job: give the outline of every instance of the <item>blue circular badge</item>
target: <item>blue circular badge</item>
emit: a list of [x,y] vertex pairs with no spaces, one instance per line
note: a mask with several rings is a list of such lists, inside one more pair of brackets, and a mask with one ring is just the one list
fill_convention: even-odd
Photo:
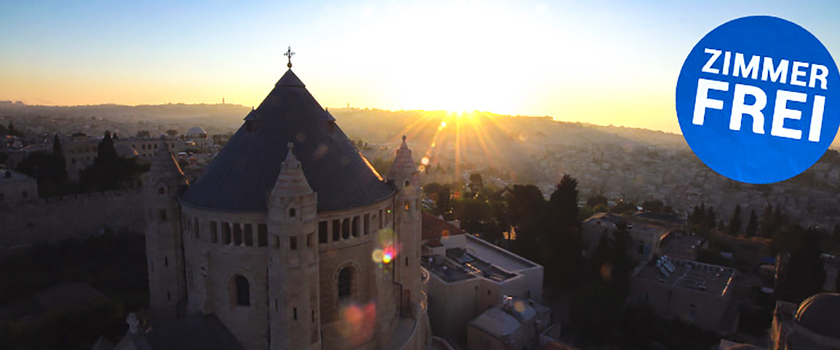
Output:
[[836,64],[827,50],[816,37],[800,26],[779,18],[767,16],[752,16],[733,20],[714,29],[696,44],[683,64],[676,87],[676,110],[682,132],[691,149],[706,165],[723,176],[746,183],[763,184],[786,180],[803,172],[815,163],[825,152],[834,139],[840,125],[840,78]]

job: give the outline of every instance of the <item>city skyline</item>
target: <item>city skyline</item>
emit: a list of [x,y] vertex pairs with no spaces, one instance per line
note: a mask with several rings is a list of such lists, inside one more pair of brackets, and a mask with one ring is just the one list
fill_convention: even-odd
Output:
[[157,2],[138,4],[93,1],[76,4],[37,2],[0,4],[0,64],[0,100],[15,100],[44,105],[207,103],[225,102],[255,106],[287,68],[283,53],[291,46],[294,68],[325,107],[344,107],[465,111],[479,110],[512,115],[550,116],[558,120],[638,127],[679,133],[673,98],[678,71],[692,46],[710,30],[729,20],[750,15],[772,15],[790,20],[809,30],[833,53],[840,51],[840,37],[830,16],[838,6],[827,1],[810,1],[807,6],[781,2],[731,4],[723,2],[673,5],[665,2],[627,4],[611,1],[582,5],[565,2],[531,1],[520,3],[465,1],[452,4],[441,2],[363,2],[343,4],[329,2],[283,5],[267,2],[236,4],[224,1],[175,3]]

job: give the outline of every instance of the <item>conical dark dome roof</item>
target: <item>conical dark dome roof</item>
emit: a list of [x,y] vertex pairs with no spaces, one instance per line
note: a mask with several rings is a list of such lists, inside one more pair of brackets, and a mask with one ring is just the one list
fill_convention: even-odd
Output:
[[294,152],[312,189],[317,193],[318,211],[329,211],[350,208],[382,200],[394,194],[394,188],[383,181],[335,123],[335,119],[325,111],[307,90],[302,81],[289,69],[257,109],[253,111],[245,118],[245,122],[202,174],[189,188],[182,198],[185,203],[213,209],[244,212],[267,211],[266,200],[277,179],[283,161],[288,153],[287,143],[294,142]]

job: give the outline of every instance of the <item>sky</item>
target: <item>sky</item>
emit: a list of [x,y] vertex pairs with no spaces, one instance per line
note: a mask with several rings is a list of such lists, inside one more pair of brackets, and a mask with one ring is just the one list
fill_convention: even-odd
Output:
[[323,107],[342,107],[468,111],[476,110],[515,115],[550,116],[558,120],[617,125],[680,132],[674,106],[674,91],[681,66],[691,48],[708,32],[731,19],[752,15],[772,15],[798,23],[822,41],[836,61],[840,51],[840,2],[834,1],[380,1],[341,2],[315,1],[292,3],[273,1],[20,1],[0,0],[0,99],[45,105],[211,103],[225,102],[257,106],[286,70],[285,50],[291,45],[293,69]]

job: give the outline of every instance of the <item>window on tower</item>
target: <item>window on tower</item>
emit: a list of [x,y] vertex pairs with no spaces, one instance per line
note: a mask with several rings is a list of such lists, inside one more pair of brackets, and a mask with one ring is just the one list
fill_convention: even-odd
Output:
[[241,306],[250,306],[250,288],[248,280],[245,276],[237,275],[235,277],[235,285],[236,305]]
[[339,272],[338,279],[338,296],[340,300],[351,297],[351,293],[352,279],[353,275],[350,267],[345,267]]
[[318,232],[319,238],[319,243],[323,244],[328,242],[328,225],[327,221],[320,221],[319,224]]

